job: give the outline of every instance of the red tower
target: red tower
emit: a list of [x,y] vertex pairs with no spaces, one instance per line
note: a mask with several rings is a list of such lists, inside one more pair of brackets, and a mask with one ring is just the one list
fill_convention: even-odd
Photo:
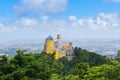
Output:
[[59,34],[57,34],[57,40],[60,41],[61,39],[61,35]]

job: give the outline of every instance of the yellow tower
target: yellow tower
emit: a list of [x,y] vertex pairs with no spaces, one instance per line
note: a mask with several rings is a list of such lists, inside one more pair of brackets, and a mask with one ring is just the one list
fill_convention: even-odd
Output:
[[53,54],[54,50],[54,41],[52,37],[50,36],[48,36],[48,39],[47,37],[45,41],[44,52],[46,52],[48,54]]

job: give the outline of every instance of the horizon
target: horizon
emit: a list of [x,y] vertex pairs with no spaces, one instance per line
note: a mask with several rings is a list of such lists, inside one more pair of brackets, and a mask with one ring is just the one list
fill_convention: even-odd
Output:
[[116,39],[120,39],[120,36],[117,35],[120,33],[120,8],[119,10],[120,4],[120,0],[99,0],[85,1],[61,0],[30,0],[32,1],[26,0],[14,0],[10,1],[6,0],[1,0],[0,7],[0,40],[4,40],[8,41],[15,40],[37,40],[42,40],[46,38],[49,34],[55,38],[57,34],[61,34],[64,40],[70,40],[75,41],[73,40],[90,39],[112,39],[110,40]]

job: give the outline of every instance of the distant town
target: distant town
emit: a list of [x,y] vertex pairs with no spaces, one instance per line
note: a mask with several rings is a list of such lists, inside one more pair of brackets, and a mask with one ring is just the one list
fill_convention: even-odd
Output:
[[[78,47],[85,49],[89,50],[87,51],[96,52],[98,54],[108,56],[114,58],[116,56],[117,52],[120,48],[120,40],[75,40],[77,41],[73,41],[73,47],[77,46]],[[41,52],[43,50],[44,46],[44,39],[43,41],[39,40],[27,40],[11,41],[2,41],[1,39],[0,44],[0,54],[5,54],[11,57],[15,55],[16,54],[16,50],[20,49],[23,50],[27,50],[33,52]]]

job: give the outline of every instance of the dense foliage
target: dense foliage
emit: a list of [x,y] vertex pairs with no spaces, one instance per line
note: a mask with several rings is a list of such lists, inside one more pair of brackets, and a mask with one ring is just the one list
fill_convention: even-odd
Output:
[[49,55],[42,53],[34,53],[34,54],[25,50],[18,50],[17,53],[13,58],[9,59],[8,58],[6,55],[0,56],[0,80],[120,80],[120,62],[116,60],[113,60],[107,57],[96,54],[80,48],[75,47],[77,48],[74,49],[75,53],[75,57],[70,61],[68,61],[66,57],[64,57],[58,60],[55,60],[54,55],[55,54]]

